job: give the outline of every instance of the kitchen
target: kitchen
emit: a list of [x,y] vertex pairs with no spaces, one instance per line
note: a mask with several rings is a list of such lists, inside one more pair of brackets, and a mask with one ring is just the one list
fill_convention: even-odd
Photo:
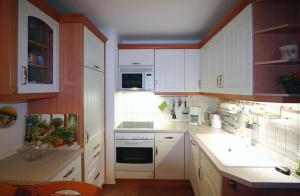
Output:
[[[170,195],[174,194],[185,195],[298,195],[300,191],[299,166],[300,162],[299,55],[299,1],[248,0],[226,1],[218,0],[210,1],[168,2],[164,3],[129,0],[123,2],[105,1],[85,1],[1,0],[1,25],[7,27],[0,30],[1,44],[1,66],[0,103],[1,121],[0,182],[18,189],[16,195],[28,195],[35,186],[50,181],[80,181],[101,187],[104,195]],[[157,23],[145,23],[149,18],[147,14],[162,19]],[[171,11],[167,15],[164,9]],[[174,14],[179,9],[181,14]]]

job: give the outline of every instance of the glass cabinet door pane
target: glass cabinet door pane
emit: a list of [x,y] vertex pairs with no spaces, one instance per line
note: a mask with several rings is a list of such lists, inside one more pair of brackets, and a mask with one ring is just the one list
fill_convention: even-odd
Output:
[[53,31],[46,23],[39,19],[35,17],[29,16],[28,19],[28,83],[35,84],[53,84]]

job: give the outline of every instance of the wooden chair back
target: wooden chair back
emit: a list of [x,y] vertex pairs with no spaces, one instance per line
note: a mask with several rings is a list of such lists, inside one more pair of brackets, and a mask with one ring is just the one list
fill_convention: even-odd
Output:
[[80,196],[101,196],[101,188],[91,184],[81,182],[73,181],[53,181],[55,182],[51,182],[40,184],[33,185],[32,196],[54,196],[52,195],[61,196],[67,195],[69,194],[56,193],[58,192],[66,190],[71,190],[80,193]]
[[14,196],[16,192],[17,188],[13,186],[7,184],[1,183],[0,184],[0,195],[3,196]]

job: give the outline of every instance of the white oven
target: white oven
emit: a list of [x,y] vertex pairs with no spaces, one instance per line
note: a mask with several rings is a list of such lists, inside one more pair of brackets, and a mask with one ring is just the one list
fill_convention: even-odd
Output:
[[127,133],[115,133],[115,162],[116,178],[129,178],[150,179],[154,179],[154,133],[134,133],[136,132],[131,133],[125,132]]

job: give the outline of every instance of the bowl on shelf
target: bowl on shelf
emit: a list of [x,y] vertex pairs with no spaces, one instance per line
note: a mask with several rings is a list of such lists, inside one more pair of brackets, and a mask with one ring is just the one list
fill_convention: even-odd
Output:
[[281,75],[278,80],[278,82],[279,84],[283,85],[284,88],[287,94],[300,94],[300,73],[296,72],[298,73],[287,74]]
[[18,149],[17,148],[17,153],[23,157],[26,161],[32,161],[39,160],[43,158],[49,154],[49,153],[53,152],[53,149],[49,146],[51,145],[45,146],[41,146],[33,144],[27,143],[25,143],[22,148]]

